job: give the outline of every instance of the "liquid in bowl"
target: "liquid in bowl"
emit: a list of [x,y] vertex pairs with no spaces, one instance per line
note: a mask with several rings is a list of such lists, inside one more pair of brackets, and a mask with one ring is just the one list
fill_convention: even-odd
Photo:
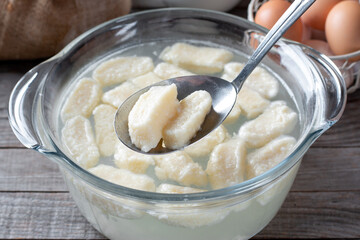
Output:
[[[107,217],[101,218],[104,222],[98,225],[109,227],[105,232],[106,236],[115,236],[117,226],[120,224],[126,226],[126,221],[136,221],[138,226],[147,226],[151,220],[152,228],[162,229],[163,233],[167,233],[171,235],[174,228],[178,229],[189,228],[192,236],[199,233],[199,239],[216,234],[219,230],[214,229],[214,225],[218,226],[215,229],[221,229],[222,233],[231,232],[232,222],[242,223],[242,231],[245,238],[253,235],[258,226],[253,224],[250,215],[255,215],[254,220],[258,218],[256,212],[266,212],[267,214],[262,216],[262,222],[267,222],[272,218],[275,213],[272,209],[277,209],[284,199],[289,188],[296,174],[297,167],[295,167],[280,179],[266,189],[261,191],[267,191],[260,196],[257,196],[260,192],[244,202],[238,203],[223,209],[213,209],[205,213],[198,213],[182,211],[175,214],[161,213],[153,213],[150,211],[140,211],[125,204],[109,203],[102,200],[99,194],[91,193],[85,188],[77,186],[79,185],[67,182],[72,193],[91,202],[98,207],[90,211],[94,214]],[[92,78],[94,70],[102,63],[118,57],[136,56],[143,57],[150,57],[153,61],[155,67],[163,61],[158,57],[166,46],[171,46],[177,42],[171,41],[165,41],[160,44],[156,43],[148,43],[125,49],[111,54],[102,58],[101,60],[91,64],[78,73],[67,90],[71,91],[78,80],[85,78]],[[279,84],[278,94],[270,99],[271,102],[278,101],[284,101],[292,109],[298,112],[296,104],[293,99],[292,93],[279,76],[267,69],[266,71],[274,77]],[[241,63],[245,62],[246,58],[243,53],[227,47],[216,45],[212,43],[200,41],[189,41],[186,43],[196,46],[230,50],[234,55],[230,62]],[[242,113],[234,123],[223,124],[227,130],[230,138],[234,138],[241,126],[249,120]],[[156,186],[162,183],[179,185],[179,183],[173,180],[161,181],[156,175],[153,165],[146,172],[155,182]],[[199,163],[203,169],[205,169],[210,155],[192,158],[194,162]],[[98,164],[104,164],[116,167],[113,161],[113,155],[106,157],[102,156]],[[289,135],[293,137],[297,138],[299,134],[299,127],[295,126]],[[123,83],[103,87],[103,92],[107,92]],[[64,125],[59,113],[59,134],[64,126]],[[64,92],[62,106],[70,92]],[[87,215],[90,210],[83,206],[83,214]],[[212,190],[210,184],[202,188],[202,190]],[[94,130],[94,120],[92,115],[89,119]],[[221,71],[213,75],[221,77],[225,72]],[[255,151],[251,147],[247,149],[248,153]],[[77,203],[82,205],[83,200]],[[258,211],[259,207],[264,210]],[[131,78],[126,81],[131,82]],[[102,228],[100,232],[104,232]]]

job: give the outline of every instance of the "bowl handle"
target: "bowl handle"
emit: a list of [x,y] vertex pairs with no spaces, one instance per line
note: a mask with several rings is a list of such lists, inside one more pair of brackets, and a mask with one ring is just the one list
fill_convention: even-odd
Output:
[[36,149],[41,148],[41,141],[40,137],[35,129],[34,123],[36,118],[35,111],[36,103],[35,99],[42,96],[39,92],[39,86],[50,70],[56,61],[51,59],[40,64],[33,68],[29,71],[21,78],[12,91],[9,101],[8,115],[11,128],[15,134],[22,144],[29,148]]
[[322,132],[329,128],[339,120],[342,115],[345,108],[347,98],[347,94],[346,85],[340,71],[337,67],[327,56],[308,47],[302,46],[303,50],[310,60],[316,67],[316,72],[318,70],[322,80],[320,84],[322,91],[323,96],[322,98],[323,102],[320,103],[324,110],[324,115],[320,117],[317,125],[315,125],[316,130],[322,129]]

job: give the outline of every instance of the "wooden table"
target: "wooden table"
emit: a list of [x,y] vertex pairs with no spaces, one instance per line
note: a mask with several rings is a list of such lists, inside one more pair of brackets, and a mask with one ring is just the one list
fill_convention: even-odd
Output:
[[[360,238],[360,90],[349,96],[348,102],[342,119],[332,128],[316,141],[305,156],[294,184],[285,202],[277,215],[267,227],[254,238]],[[82,216],[70,196],[59,172],[57,165],[35,151],[26,149],[17,139],[10,128],[7,117],[7,106],[10,92],[21,76],[39,61],[17,61],[13,62],[0,62],[0,233],[0,239],[106,239],[95,230]],[[242,5],[231,12],[244,16],[246,11]]]

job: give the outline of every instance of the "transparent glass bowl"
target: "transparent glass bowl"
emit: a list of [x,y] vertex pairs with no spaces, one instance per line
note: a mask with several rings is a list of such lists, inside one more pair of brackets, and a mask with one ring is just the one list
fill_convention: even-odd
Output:
[[299,112],[299,137],[294,151],[282,162],[271,170],[257,177],[233,186],[217,190],[191,194],[164,194],[135,190],[110,183],[91,174],[74,163],[65,153],[59,130],[59,107],[68,87],[77,75],[93,63],[115,52],[145,43],[159,44],[163,41],[185,41],[192,40],[210,42],[233,49],[243,55],[244,59],[253,52],[253,45],[260,41],[265,31],[262,27],[238,17],[218,12],[192,9],[163,9],[137,13],[116,19],[96,27],[80,36],[54,57],[30,70],[18,83],[11,94],[9,105],[9,120],[16,135],[24,145],[43,154],[58,164],[72,196],[82,213],[95,228],[111,239],[246,239],[253,236],[269,223],[279,209],[291,186],[303,155],[314,141],[340,118],[346,102],[346,88],[340,73],[334,64],[325,56],[309,48],[292,42],[280,41],[263,60],[262,66],[279,78],[280,82],[289,90]]

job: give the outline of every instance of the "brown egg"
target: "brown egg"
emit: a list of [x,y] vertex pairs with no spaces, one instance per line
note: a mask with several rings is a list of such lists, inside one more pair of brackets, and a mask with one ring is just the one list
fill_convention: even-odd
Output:
[[[256,23],[269,29],[272,27],[281,16],[291,4],[288,1],[284,0],[272,0],[263,4],[258,10],[255,16],[255,23]],[[303,26],[303,25],[300,19],[293,24],[284,35],[284,37],[292,40],[300,42],[302,40]]]
[[[360,50],[360,4],[356,1],[342,1],[333,7],[329,13],[326,21],[325,28],[325,32],[327,40],[332,51],[337,55],[341,55],[350,53],[356,51]],[[360,60],[360,56],[358,58],[350,60],[355,61]]]
[[303,14],[301,18],[304,23],[309,26],[315,29],[324,31],[326,19],[329,12],[335,5],[341,1],[342,0],[316,0],[308,10]]

